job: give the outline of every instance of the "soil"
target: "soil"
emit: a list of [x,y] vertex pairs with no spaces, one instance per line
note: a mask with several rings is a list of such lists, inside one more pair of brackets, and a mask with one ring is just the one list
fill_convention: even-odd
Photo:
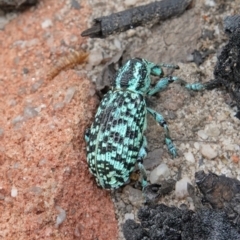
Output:
[[86,1],[81,1],[79,10],[72,6],[72,1],[43,0],[36,6],[19,13],[14,13],[14,18],[6,24],[0,32],[1,55],[0,60],[0,171],[0,207],[1,211],[0,230],[0,238],[8,240],[17,239],[103,239],[117,239],[117,223],[112,202],[109,193],[98,188],[90,174],[86,163],[84,133],[93,116],[98,100],[94,95],[95,91],[94,86],[81,71],[72,70],[62,71],[53,79],[49,79],[48,75],[56,66],[61,56],[67,56],[70,50],[78,51],[86,41],[79,35],[86,27],[86,20],[91,13],[91,9]]
[[[83,38],[79,35],[93,24],[93,19],[126,9],[132,6],[145,4],[151,1],[137,0],[133,1],[83,0],[39,0],[38,5],[21,12],[8,13],[0,16],[0,44],[1,48],[0,65],[0,204],[1,211],[0,236],[4,239],[123,239],[122,224],[129,218],[138,221],[137,213],[142,204],[141,191],[138,192],[133,183],[115,192],[111,198],[110,193],[97,187],[94,179],[88,171],[85,148],[84,133],[92,120],[99,102],[94,83],[101,77],[108,61],[114,59],[115,64],[120,57],[123,62],[131,57],[143,57],[152,62],[169,62],[180,65],[180,70],[166,73],[178,76],[190,83],[197,82],[205,83],[214,78],[213,71],[222,48],[228,42],[228,36],[224,33],[223,19],[227,16],[239,13],[240,0],[206,0],[194,1],[190,8],[180,16],[169,19],[159,24],[144,26],[102,39]],[[168,90],[148,99],[149,106],[162,114],[168,123],[172,137],[179,153],[177,158],[173,160],[164,145],[164,131],[149,116],[146,134],[148,142],[149,156],[144,162],[149,175],[154,168],[162,163],[166,164],[169,170],[168,178],[176,181],[186,177],[194,186],[195,172],[203,170],[230,177],[240,179],[240,137],[239,133],[240,121],[235,117],[236,109],[232,107],[230,95],[223,89],[216,89],[199,93],[190,92],[177,84],[172,84]],[[71,57],[71,52],[81,53],[82,49],[89,54],[89,59],[71,69],[60,69]],[[193,208],[191,197],[178,199],[174,191],[158,201],[170,205],[179,206],[183,203]],[[50,79],[48,75],[54,72]]]

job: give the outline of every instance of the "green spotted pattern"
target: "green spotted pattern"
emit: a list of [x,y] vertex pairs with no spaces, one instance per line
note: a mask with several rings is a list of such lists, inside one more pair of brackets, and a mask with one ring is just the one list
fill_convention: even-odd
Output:
[[143,159],[146,155],[146,142],[144,136],[144,132],[147,126],[146,119],[147,112],[149,112],[155,119],[165,130],[165,141],[169,151],[175,158],[177,154],[176,149],[169,135],[168,127],[162,115],[150,109],[146,106],[145,97],[156,93],[165,89],[171,83],[175,81],[179,81],[183,84],[185,84],[187,89],[200,90],[202,86],[194,84],[187,84],[182,80],[177,77],[171,77],[160,78],[159,82],[152,88],[150,87],[151,83],[150,75],[162,77],[163,72],[161,67],[178,68],[176,65],[163,64],[157,65],[144,59],[136,58],[127,61],[117,73],[112,85],[112,89],[104,96],[97,111],[94,121],[91,126],[87,131],[85,137],[87,145],[87,160],[90,172],[94,175],[98,185],[106,189],[115,189],[120,187],[127,182],[137,162],[142,175],[143,175],[142,186],[146,186],[146,175],[145,170],[142,164]]
[[92,125],[89,132],[89,143],[87,149],[87,156],[89,167],[91,172],[96,178],[98,184],[106,189],[117,188],[124,184],[129,179],[129,174],[133,171],[140,147],[142,143],[144,127],[146,119],[146,105],[143,96],[139,94],[127,91],[109,91],[105,96],[100,105],[96,114],[94,123]]

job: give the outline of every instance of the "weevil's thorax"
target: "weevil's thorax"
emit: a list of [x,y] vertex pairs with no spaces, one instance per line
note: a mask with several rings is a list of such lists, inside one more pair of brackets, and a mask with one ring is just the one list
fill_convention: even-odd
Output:
[[147,93],[150,87],[151,81],[150,77],[151,67],[150,69],[147,63],[144,59],[136,58],[135,59],[131,59],[126,62],[119,70],[116,75],[115,79],[113,83],[113,87],[116,89],[123,89],[138,93],[143,94]]

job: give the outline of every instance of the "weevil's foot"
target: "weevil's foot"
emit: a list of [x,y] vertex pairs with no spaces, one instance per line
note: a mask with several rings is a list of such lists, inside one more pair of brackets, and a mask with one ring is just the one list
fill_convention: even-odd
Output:
[[178,154],[177,155],[177,150],[174,146],[174,149],[170,149],[169,151],[173,158],[176,158]]
[[173,157],[174,158],[178,157],[177,156],[177,150],[175,146],[170,138],[165,138],[165,142],[167,146],[169,152]]
[[201,91],[205,89],[205,85],[201,83],[195,83],[191,84],[187,83],[186,85],[185,83],[185,88],[189,90],[196,91]]
[[142,189],[144,190],[148,185],[148,184],[147,180],[143,179],[141,181]]
[[176,82],[177,83],[189,90],[196,91],[201,91],[205,89],[206,89],[206,85],[201,83],[189,83],[182,79],[178,78]]

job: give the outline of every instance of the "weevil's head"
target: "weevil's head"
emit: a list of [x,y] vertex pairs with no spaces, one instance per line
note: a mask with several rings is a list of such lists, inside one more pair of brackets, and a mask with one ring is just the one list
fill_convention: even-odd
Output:
[[160,76],[162,75],[162,69],[157,66],[154,64],[144,59],[139,58],[135,58],[129,60],[119,69],[113,82],[113,87],[119,89],[126,89],[135,92],[143,94],[147,93],[150,87],[151,81],[150,74]]

